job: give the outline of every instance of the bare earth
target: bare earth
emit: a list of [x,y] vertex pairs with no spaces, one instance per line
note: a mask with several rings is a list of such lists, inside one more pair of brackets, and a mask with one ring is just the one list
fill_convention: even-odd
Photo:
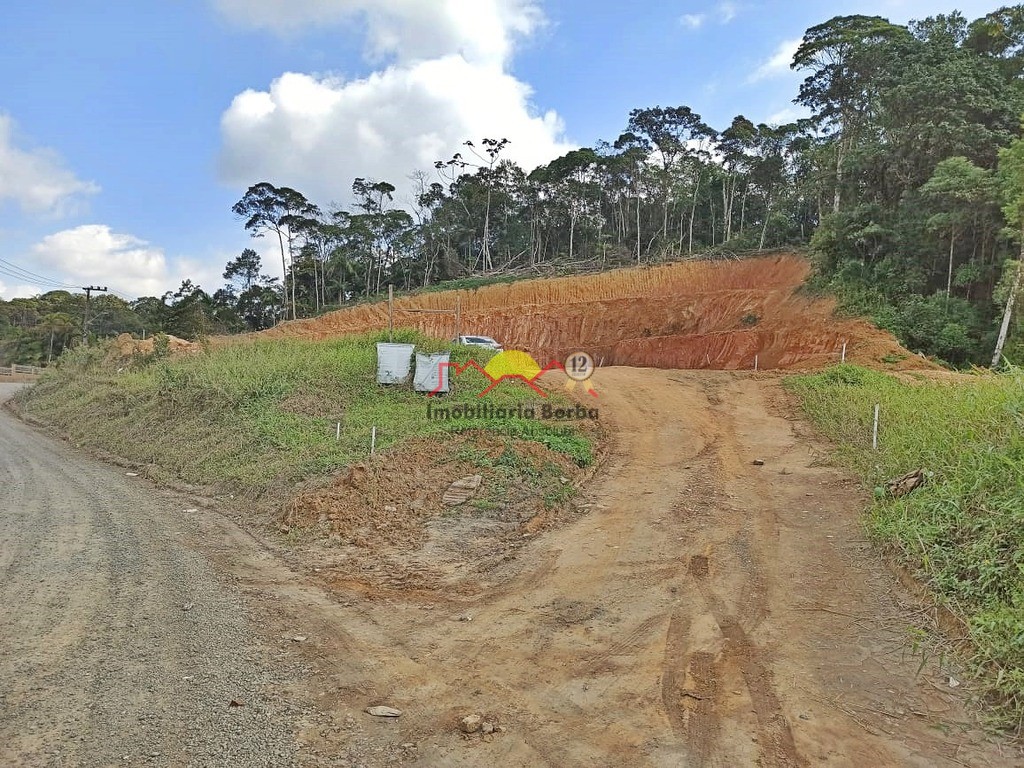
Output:
[[[872,551],[856,520],[866,501],[850,478],[827,465],[827,450],[788,414],[777,378],[741,374],[609,368],[599,372],[600,409],[616,434],[612,456],[581,495],[589,513],[559,530],[528,539],[509,563],[485,573],[468,566],[463,580],[481,591],[368,589],[372,576],[356,581],[341,560],[316,572],[279,544],[268,548],[216,512],[181,513],[181,501],[75,454],[0,413],[0,598],[0,765],[56,765],[221,765],[624,766],[1002,766],[1024,764],[1017,748],[980,733],[964,701],[967,684],[951,689],[948,674],[910,652],[910,636],[924,616]],[[502,727],[494,735],[461,735],[457,719],[476,712]],[[399,719],[371,718],[362,709],[378,703],[402,709]],[[226,707],[239,696],[246,707]]]

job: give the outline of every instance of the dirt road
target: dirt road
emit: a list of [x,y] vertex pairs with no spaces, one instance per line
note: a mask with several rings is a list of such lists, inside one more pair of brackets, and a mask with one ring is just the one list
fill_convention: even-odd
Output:
[[[37,433],[0,409],[0,764],[4,766],[221,765],[283,766],[295,762],[294,715],[273,691],[287,681],[285,670],[270,670],[242,612],[237,589],[221,580],[189,543],[197,526],[197,514],[183,514],[183,499],[158,492],[120,471],[91,460]],[[0,384],[0,400],[7,399],[17,385]]]
[[[424,766],[851,766],[1002,766],[1019,764],[1020,753],[981,735],[962,706],[966,684],[951,690],[948,676],[910,652],[918,609],[874,555],[857,522],[865,501],[854,482],[827,464],[826,450],[786,415],[779,380],[738,374],[602,369],[598,384],[602,414],[618,430],[612,457],[583,495],[590,513],[563,529],[535,538],[498,571],[479,572],[468,562],[460,585],[479,588],[475,598],[449,585],[415,593],[375,586],[375,575],[356,578],[344,561],[305,577],[290,575],[277,561],[235,572],[254,589],[268,593],[281,626],[301,625],[311,640],[302,647],[319,671],[314,695],[334,713],[335,727],[305,734],[319,751],[358,764],[368,745],[390,758]],[[459,734],[457,720],[477,712],[505,729],[491,736]],[[405,711],[398,721],[376,721],[360,713],[368,704],[389,704]]]
[[[189,536],[241,592],[237,595],[180,542],[178,509],[0,416],[4,502],[0,528],[5,605],[20,606],[0,619],[2,702],[0,764],[10,755],[63,753],[54,765],[92,764],[83,757],[169,753],[177,740],[192,741],[210,756],[221,738],[270,764],[286,748],[285,719],[268,731],[268,718],[283,714],[259,692],[279,676],[260,664],[236,605],[249,605],[279,660],[300,655],[313,672],[290,686],[297,699],[315,701],[323,716],[306,713],[295,720],[305,760],[337,766],[765,766],[1003,766],[1020,764],[1020,753],[979,733],[961,704],[966,684],[951,690],[947,677],[908,650],[916,610],[865,542],[856,518],[865,503],[854,483],[825,462],[825,449],[786,415],[777,379],[736,374],[603,368],[597,381],[602,416],[615,428],[615,445],[607,464],[581,494],[589,512],[564,528],[525,540],[517,555],[495,570],[480,571],[467,562],[460,586],[409,592],[383,587],[375,574],[357,574],[340,556],[316,569],[279,544],[274,553],[219,515],[188,516]],[[463,736],[456,727],[460,716],[479,713],[501,727],[495,734]],[[402,709],[399,719],[372,718],[362,711],[375,703]],[[240,710],[224,709],[239,694],[252,704]],[[259,734],[269,741],[257,751],[248,745]]]

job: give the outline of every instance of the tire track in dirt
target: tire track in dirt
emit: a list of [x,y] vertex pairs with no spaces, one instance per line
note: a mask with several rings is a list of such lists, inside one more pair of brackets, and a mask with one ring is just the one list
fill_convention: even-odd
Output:
[[[718,528],[715,535],[728,538],[732,556],[728,560],[734,578],[742,578],[741,588],[732,595],[735,614],[731,612],[712,586],[711,555],[725,550],[709,542],[703,552],[690,555],[688,570],[721,634],[724,644],[718,656],[699,650],[689,656],[687,667],[698,689],[712,692],[711,697],[697,699],[699,706],[690,706],[688,736],[698,765],[708,765],[711,755],[706,734],[719,726],[712,711],[723,704],[718,676],[723,668],[734,667],[740,671],[756,717],[757,725],[755,737],[758,751],[758,764],[767,768],[794,768],[806,764],[797,754],[790,726],[783,712],[771,672],[771,661],[762,659],[765,651],[751,640],[736,615],[746,616],[751,629],[756,629],[764,615],[762,565],[748,544],[755,519],[749,516],[730,515],[732,522]],[[706,479],[702,491],[706,500],[722,511],[733,507],[720,479],[737,469],[727,457],[738,453],[721,389],[722,381],[703,381],[703,391],[716,417],[712,421],[715,433],[694,463]],[[701,529],[694,528],[693,538],[701,537]]]
[[[264,595],[266,622],[277,631],[310,635],[296,650],[319,670],[312,693],[331,705],[338,728],[313,734],[313,744],[336,760],[374,767],[414,743],[408,764],[420,766],[614,766],[674,768],[681,766],[791,768],[804,765],[937,767],[1011,765],[1017,752],[982,740],[955,695],[935,693],[944,679],[931,667],[921,674],[893,640],[905,631],[895,585],[863,548],[857,518],[863,502],[846,477],[816,460],[822,452],[768,406],[780,394],[776,379],[741,375],[603,368],[598,383],[602,413],[615,427],[615,449],[601,475],[582,491],[591,511],[563,528],[546,532],[519,549],[516,562],[493,572],[465,576],[495,585],[433,601],[396,590],[334,593],[272,562],[250,558],[243,540],[223,553],[224,567]],[[486,712],[506,729],[489,740],[458,733],[458,716]],[[378,723],[361,713],[369,703],[387,703],[405,712],[397,722]],[[853,614],[890,622],[891,627],[847,620]],[[906,713],[892,721],[878,712]],[[941,718],[910,713],[947,712]]]

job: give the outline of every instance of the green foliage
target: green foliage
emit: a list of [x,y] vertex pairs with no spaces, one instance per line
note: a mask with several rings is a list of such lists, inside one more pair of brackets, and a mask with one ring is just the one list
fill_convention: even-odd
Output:
[[964,365],[983,358],[992,347],[992,329],[982,321],[976,308],[965,300],[957,298],[948,299],[941,293],[926,298],[913,294],[898,302],[881,308],[873,316],[880,327],[889,330],[899,337],[909,349],[939,358],[955,365]]
[[[906,383],[884,374],[845,364],[819,374],[788,379],[787,385],[801,397],[806,414],[832,439],[843,461],[859,472],[868,488],[881,488],[887,480],[921,467],[929,472],[927,485],[900,499],[879,492],[868,516],[868,529],[876,540],[891,548],[900,562],[931,587],[937,599],[966,620],[974,646],[968,660],[1014,721],[1024,715],[1024,506],[1024,373],[1017,369],[1007,374],[983,376],[955,383],[925,381]],[[870,449],[874,404],[881,404],[879,451]]]
[[160,333],[153,336],[154,346],[153,355],[155,359],[159,359],[166,358],[169,354],[169,339],[168,334]]

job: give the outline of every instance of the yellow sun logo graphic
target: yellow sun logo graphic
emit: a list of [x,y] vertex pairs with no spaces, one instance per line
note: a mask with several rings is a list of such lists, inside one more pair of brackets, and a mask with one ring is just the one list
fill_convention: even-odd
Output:
[[527,381],[531,381],[541,374],[541,367],[530,354],[517,350],[500,351],[485,366],[484,371],[492,380],[499,381],[504,378],[511,377],[522,377]]

